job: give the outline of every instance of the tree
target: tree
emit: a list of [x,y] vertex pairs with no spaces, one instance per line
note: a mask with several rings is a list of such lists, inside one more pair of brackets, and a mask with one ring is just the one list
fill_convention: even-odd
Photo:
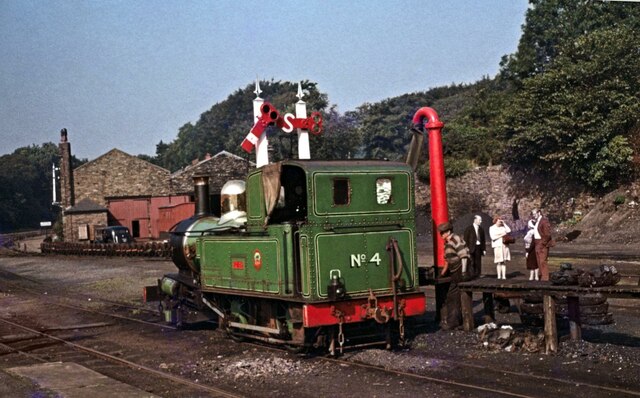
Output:
[[569,43],[585,35],[600,29],[615,26],[626,26],[633,30],[640,28],[640,8],[635,4],[616,3],[597,0],[529,0],[530,6],[526,13],[525,22],[517,50],[515,54],[503,57],[502,64],[502,75],[520,83],[525,79],[544,72],[558,54],[558,48],[565,43]]
[[633,151],[630,145],[631,133],[640,119],[640,36],[639,31],[623,26],[614,28],[602,29],[587,34],[560,47],[556,58],[544,73],[525,80],[523,88],[505,110],[502,129],[509,140],[507,158],[512,167],[547,173],[551,172],[558,176],[576,180],[595,190],[609,189],[631,178]]
[[[58,164],[59,152],[57,145],[50,143],[46,143],[39,146],[34,145],[16,149],[12,154],[0,156],[0,208],[0,232],[8,232],[22,229],[39,227],[39,222],[44,220],[53,221],[55,212],[52,206],[52,164]],[[73,157],[71,162],[75,166],[80,165],[83,161]]]
[[311,137],[312,146],[311,151],[313,159],[324,159],[322,160],[357,158],[360,146],[361,138],[357,130],[357,118],[355,112],[349,112],[344,115],[339,114],[334,106],[329,109],[329,111],[323,114],[323,127],[324,131],[319,136]]
[[362,151],[365,158],[378,159],[386,158],[393,160],[403,159],[406,155],[411,139],[409,130],[414,113],[421,107],[430,106],[436,109],[441,120],[451,120],[461,111],[471,98],[468,94],[473,90],[473,86],[463,85],[452,85],[431,89],[425,92],[412,93],[388,99],[374,104],[367,103],[357,108],[356,115],[359,125],[359,131],[362,138],[363,147]]
[[[156,147],[157,164],[174,171],[189,164],[195,159],[202,159],[206,153],[214,154],[224,150],[242,156],[246,156],[240,147],[241,142],[253,126],[253,107],[252,102],[255,97],[255,85],[251,83],[245,87],[234,92],[225,100],[212,106],[209,110],[203,113],[195,124],[187,123],[179,129],[177,139],[168,144],[161,142]],[[298,84],[290,82],[261,81],[260,86],[262,90],[261,97],[274,105],[280,113],[294,113]],[[328,104],[327,95],[319,92],[316,83],[304,80],[301,84],[305,93],[304,100],[309,111],[324,111]],[[285,141],[275,138],[269,140],[273,150],[273,159],[277,160],[288,156],[289,146]]]
[[513,86],[506,80],[499,76],[492,79],[484,78],[471,86],[466,95],[469,98],[453,120],[447,122],[443,131],[443,146],[444,154],[453,159],[464,159],[475,165],[489,165],[502,162],[502,158],[505,142],[502,138],[499,131],[495,127],[503,109],[513,94]]

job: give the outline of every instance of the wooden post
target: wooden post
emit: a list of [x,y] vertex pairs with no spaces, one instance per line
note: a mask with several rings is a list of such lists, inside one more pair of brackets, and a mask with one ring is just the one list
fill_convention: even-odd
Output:
[[570,336],[572,340],[581,340],[581,324],[580,320],[579,297],[577,296],[567,296],[568,310],[568,314],[570,330]]
[[556,319],[556,300],[552,295],[545,294],[543,298],[544,314],[544,324],[545,346],[545,353],[557,352],[558,341]]
[[[483,292],[483,304],[485,317],[485,323],[494,322],[495,320],[495,316],[493,298],[493,293],[489,293]],[[488,317],[491,319],[486,319]]]
[[468,332],[473,330],[474,326],[473,308],[472,297],[472,291],[461,291],[461,304],[463,323],[464,330]]

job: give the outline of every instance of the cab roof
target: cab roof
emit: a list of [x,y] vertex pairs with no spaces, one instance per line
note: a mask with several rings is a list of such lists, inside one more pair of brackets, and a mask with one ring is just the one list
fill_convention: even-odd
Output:
[[[327,161],[319,160],[305,160],[294,159],[278,162],[285,166],[296,166],[304,169],[306,173],[311,173],[315,171],[343,171],[347,172],[371,170],[380,171],[388,170],[389,171],[412,171],[411,167],[402,162],[395,161],[373,160],[331,160]],[[256,169],[253,173],[262,169]]]

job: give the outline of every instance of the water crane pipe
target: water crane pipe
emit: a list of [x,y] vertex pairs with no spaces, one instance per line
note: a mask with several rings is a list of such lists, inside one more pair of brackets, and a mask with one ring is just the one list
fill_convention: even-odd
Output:
[[432,223],[434,251],[434,264],[439,268],[444,267],[445,263],[444,254],[444,242],[437,230],[437,225],[447,221],[449,217],[446,190],[446,184],[444,166],[441,131],[445,124],[439,120],[436,111],[429,107],[422,107],[413,116],[413,124],[415,129],[428,131],[430,171],[431,204],[432,216]]

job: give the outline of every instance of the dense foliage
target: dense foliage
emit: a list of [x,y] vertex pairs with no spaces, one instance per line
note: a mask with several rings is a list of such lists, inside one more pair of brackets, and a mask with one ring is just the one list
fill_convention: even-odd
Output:
[[[215,154],[223,150],[243,156],[248,156],[240,149],[240,144],[253,125],[253,107],[252,102],[255,97],[255,84],[251,83],[233,93],[225,100],[215,105],[209,110],[203,113],[198,121],[194,124],[188,123],[180,128],[176,139],[170,143],[161,142],[157,144],[154,162],[173,171],[187,165],[194,159],[202,159],[206,153]],[[274,105],[280,113],[295,113],[295,108],[297,89],[297,84],[289,82],[271,81],[261,81],[260,86],[262,91],[261,97]],[[317,90],[316,83],[305,81],[301,83],[305,94],[303,98],[309,111],[324,111],[328,105],[327,96]],[[267,133],[275,138],[269,140],[273,148],[273,159],[281,159],[289,154],[291,148],[288,144],[288,137],[284,140],[279,137],[280,133],[273,129]]]
[[626,26],[637,32],[640,27],[640,8],[637,4],[608,2],[599,0],[529,0],[530,6],[526,14],[526,20],[516,53],[503,57],[503,75],[520,82],[528,78],[544,72],[557,56],[560,46],[601,29],[618,26]]
[[597,190],[616,186],[632,177],[634,148],[630,145],[633,128],[639,123],[640,103],[640,34],[626,27],[598,29],[560,47],[557,56],[544,73],[525,80],[523,87],[505,110],[504,127],[509,143],[506,154],[513,167],[564,177],[579,182]]
[[[56,208],[52,207],[52,164],[59,164],[59,151],[57,145],[50,143],[46,143],[40,146],[35,145],[16,149],[12,154],[0,156],[0,208],[0,232],[10,232],[21,229],[35,228],[39,227],[41,221],[55,221]],[[80,165],[83,161],[73,158],[74,167]]]

